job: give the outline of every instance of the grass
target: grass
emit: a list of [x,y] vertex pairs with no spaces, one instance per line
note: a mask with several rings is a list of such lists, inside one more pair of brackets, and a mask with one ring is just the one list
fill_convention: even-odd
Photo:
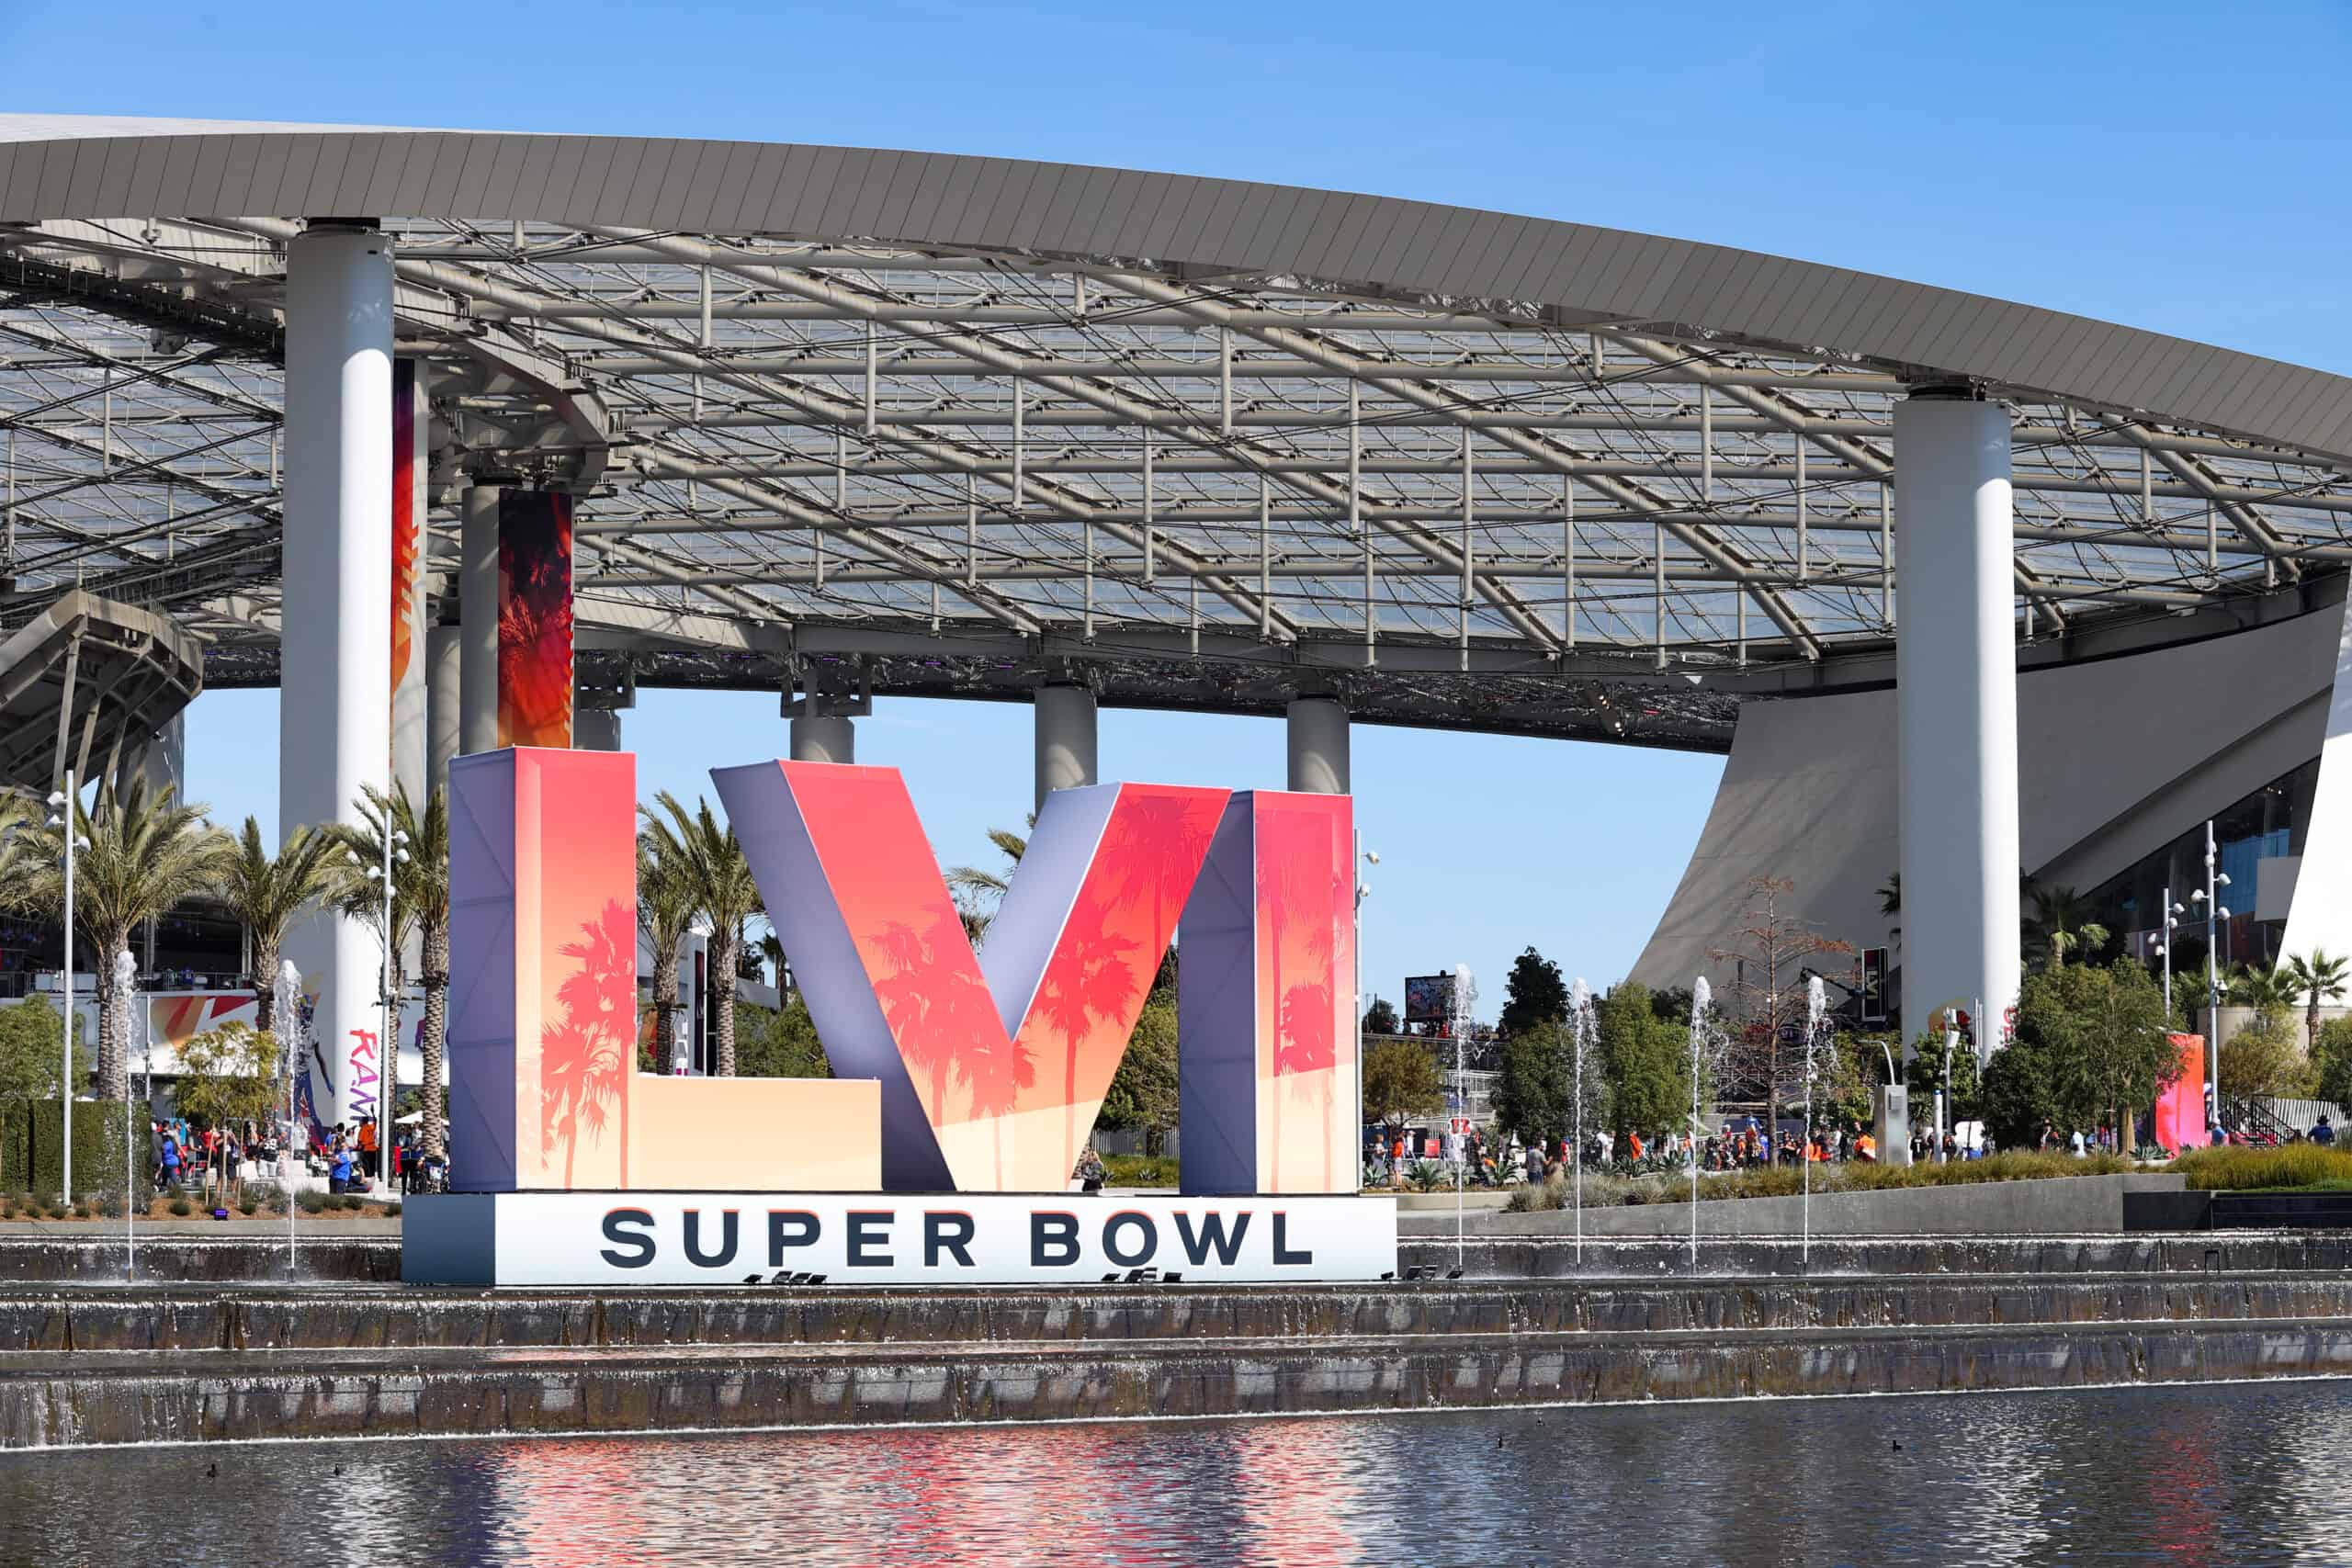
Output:
[[2308,1143],[2272,1148],[2227,1147],[2195,1149],[2185,1153],[2165,1168],[2182,1174],[2188,1188],[2206,1190],[2338,1190],[2352,1189],[2352,1152]]
[[[1975,1160],[1905,1167],[1852,1162],[1815,1168],[1812,1189],[1815,1192],[1864,1191],[2117,1174],[2138,1168],[2132,1161],[2113,1154],[2076,1157],[2014,1151]],[[1583,1185],[1583,1201],[1589,1207],[1687,1202],[1691,1193],[1688,1171],[1631,1178],[1588,1173]],[[1700,1191],[1702,1200],[1794,1196],[1804,1190],[1804,1173],[1795,1168],[1778,1167],[1702,1174]],[[1541,1191],[1526,1186],[1514,1190],[1506,1209],[1520,1213],[1566,1207],[1570,1200],[1567,1180],[1555,1175]]]

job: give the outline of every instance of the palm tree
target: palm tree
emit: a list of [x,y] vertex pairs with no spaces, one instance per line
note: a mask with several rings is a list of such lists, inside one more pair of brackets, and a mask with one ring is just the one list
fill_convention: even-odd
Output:
[[[136,780],[119,796],[110,784],[103,789],[92,813],[71,802],[74,829],[88,846],[76,850],[74,918],[92,948],[100,1016],[96,1077],[102,1099],[127,1099],[128,997],[118,995],[114,955],[128,951],[130,935],[142,922],[164,914],[186,897],[216,886],[232,851],[231,840],[203,819],[204,807],[176,803],[168,788],[151,795],[143,780]],[[18,899],[56,918],[63,914],[63,825],[19,828],[10,840],[21,847]]]
[[719,824],[706,797],[698,797],[696,808],[691,813],[668,791],[656,795],[656,808],[639,807],[648,824],[643,832],[654,836],[657,854],[674,856],[690,882],[696,909],[711,925],[709,954],[715,1008],[714,1020],[718,1077],[735,1075],[735,984],[744,936],[744,923],[764,907],[759,890],[732,827]]
[[[1025,852],[1028,840],[1023,835],[1003,829],[988,829],[987,837],[1007,862],[1001,873],[965,864],[948,868],[944,877],[956,898],[965,930],[976,948],[979,944]],[[1036,816],[1033,811],[1026,818],[1026,825],[1034,829]]]
[[2032,892],[2035,913],[2028,922],[2029,931],[2048,954],[2051,967],[2063,967],[2068,952],[2091,953],[2103,946],[2110,935],[2107,928],[2090,918],[2090,906],[2070,887],[2058,886]]
[[2259,969],[2248,966],[2238,969],[2230,976],[2225,991],[2226,1000],[2232,1005],[2248,1007],[2259,1013],[2282,1012],[2291,1009],[2304,993],[2284,968]]
[[[1898,870],[1892,873],[1878,890],[1881,915],[1892,920],[1900,914],[1902,903],[1901,874]],[[1901,926],[1894,925],[1889,928],[1890,943],[1899,946],[1901,942]]]
[[[329,861],[337,881],[330,900],[346,916],[362,921],[382,936],[383,895],[367,871],[383,865],[385,828],[407,840],[392,858],[392,963],[395,995],[405,980],[403,956],[412,934],[417,939],[425,1009],[419,1034],[423,1148],[431,1154],[443,1151],[446,1123],[443,1076],[450,972],[451,892],[448,864],[449,828],[446,791],[434,791],[420,813],[401,784],[390,795],[366,785],[357,807],[362,822],[331,828],[332,840],[348,852],[340,865]],[[382,1124],[388,1128],[396,1111],[398,1039],[384,1042]]]
[[663,853],[662,840],[649,829],[639,832],[637,847],[638,922],[652,953],[652,998],[655,1069],[667,1072],[675,1040],[681,947],[699,909],[689,867],[683,854]]
[[219,891],[250,934],[252,969],[249,977],[255,988],[257,1031],[267,1034],[274,1030],[277,977],[286,938],[314,905],[336,890],[339,875],[328,857],[340,847],[334,835],[298,825],[277,853],[267,851],[255,818],[247,816],[241,834],[222,868]]
[[2315,1047],[2323,1003],[2342,998],[2352,980],[2352,967],[2345,958],[2330,955],[2315,946],[2307,956],[2290,956],[2285,963],[2285,973],[2306,1001],[2307,1054]]

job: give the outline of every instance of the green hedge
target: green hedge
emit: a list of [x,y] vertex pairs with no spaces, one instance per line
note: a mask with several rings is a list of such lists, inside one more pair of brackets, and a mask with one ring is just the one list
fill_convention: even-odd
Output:
[[[18,1100],[0,1103],[0,1190],[46,1194],[57,1192],[61,1182],[63,1149],[58,1100]],[[120,1195],[125,1190],[124,1147],[126,1133],[124,1106],[117,1102],[78,1101],[74,1104],[74,1184],[75,1195]],[[145,1139],[140,1127],[130,1129],[138,1145],[137,1158],[142,1168],[146,1158]]]

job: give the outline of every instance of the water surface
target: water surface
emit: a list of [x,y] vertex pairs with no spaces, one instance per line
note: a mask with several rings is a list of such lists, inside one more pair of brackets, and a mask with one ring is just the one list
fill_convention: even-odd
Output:
[[2180,1564],[2352,1563],[2352,1381],[2005,1394],[1799,1401],[1263,1420],[590,1439],[335,1442],[26,1453],[0,1457],[0,1562],[458,1562],[493,1564],[1071,1562],[1121,1564],[1606,1562],[1610,1564],[2139,1562]]

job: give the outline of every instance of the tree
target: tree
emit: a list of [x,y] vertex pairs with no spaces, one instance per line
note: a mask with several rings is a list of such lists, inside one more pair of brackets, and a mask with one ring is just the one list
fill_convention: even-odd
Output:
[[2324,1003],[2340,999],[2352,981],[2352,968],[2345,958],[2331,955],[2315,946],[2308,955],[2289,956],[2285,964],[2286,973],[2306,1001],[2306,1051],[2315,1051],[2321,1024],[2320,1014]]
[[1388,1040],[1373,1043],[1363,1064],[1363,1094],[1365,1111],[1381,1123],[1399,1127],[1409,1116],[1435,1112],[1443,1107],[1443,1092],[1435,1060],[1425,1044],[1410,1040]]
[[1637,1131],[1650,1134],[1686,1123],[1691,1099],[1688,1057],[1687,1021],[1679,1027],[1657,1014],[1646,988],[1627,981],[1612,988],[1595,1007],[1610,1116],[1618,1134]]
[[[664,853],[664,838],[648,829],[639,831],[637,842],[637,919],[652,954],[651,1009],[654,1021],[653,1070],[669,1072],[677,1039],[677,1017],[683,1006],[679,999],[681,947],[697,913],[698,906],[691,868],[683,853]],[[650,818],[651,813],[640,806],[640,812]]]
[[1914,1123],[1926,1124],[1932,1117],[1933,1095],[1948,1087],[1951,1092],[1946,1113],[1946,1126],[1979,1118],[1981,1081],[1974,1048],[1963,1040],[1951,1050],[1951,1085],[1945,1083],[1946,1042],[1941,1032],[1923,1032],[1914,1043],[1913,1055],[1903,1069]]
[[222,1126],[242,1122],[266,1120],[277,1106],[278,1043],[269,1034],[233,1020],[194,1036],[180,1046],[181,1075],[175,1089],[175,1101],[179,1112],[199,1125]]
[[[1878,890],[1880,914],[1892,921],[1900,916],[1902,905],[1901,874],[1899,870],[1890,873],[1886,880]],[[1889,939],[1891,943],[1897,946],[1901,944],[1901,925],[1890,925]]]
[[1514,962],[1505,982],[1505,998],[1498,1028],[1506,1038],[1547,1021],[1565,1020],[1570,1006],[1569,992],[1559,967],[1529,945]]
[[[88,846],[76,851],[74,919],[91,945],[99,1010],[97,1069],[99,1097],[118,1100],[128,1098],[128,997],[118,995],[113,956],[128,950],[130,934],[147,920],[164,914],[185,898],[216,886],[231,849],[228,839],[203,820],[204,807],[176,803],[169,788],[151,795],[141,779],[118,795],[110,784],[102,790],[92,812],[73,802],[74,828]],[[63,828],[20,827],[10,838],[22,845],[22,874],[12,888],[17,901],[55,919],[64,914]]]
[[[1577,1082],[1574,1032],[1572,1023],[1555,1018],[1507,1037],[1501,1046],[1499,1075],[1494,1089],[1494,1111],[1498,1124],[1531,1145],[1551,1145],[1567,1136],[1575,1125]],[[1583,1075],[1584,1126],[1588,1133],[1607,1125],[1607,1081],[1600,1052],[1589,1050]]]
[[2298,1097],[2312,1088],[2311,1070],[2290,1010],[2274,1006],[2259,1010],[2255,1019],[2228,1038],[2220,1053],[2218,1084],[2221,1094],[2231,1099],[2278,1096]]
[[1401,1032],[1401,1023],[1395,1007],[1385,998],[1375,997],[1363,1017],[1362,1027],[1363,1033],[1392,1035]]
[[[0,1105],[58,1098],[62,1051],[62,1018],[57,1009],[44,998],[31,998],[0,1008]],[[81,1022],[78,1013],[74,1015],[76,1043],[74,1074],[77,1081],[87,1077],[91,1070],[90,1052],[80,1041]],[[30,1172],[0,1170],[0,1184],[12,1180],[19,1189],[29,1185]]]
[[[1026,851],[1027,838],[1009,829],[991,828],[986,835],[1006,863],[1003,871],[996,872],[970,865],[950,867],[944,874],[967,933],[976,947],[983,941],[987,930]],[[1026,825],[1034,829],[1036,816],[1033,811],[1026,818]]]
[[1761,1099],[1776,1108],[1802,1096],[1803,1031],[1809,1024],[1806,977],[1813,960],[1824,955],[1851,953],[1851,943],[1822,937],[1806,922],[1782,912],[1781,903],[1793,894],[1794,881],[1758,874],[1747,881],[1731,945],[1709,953],[1716,964],[1737,964],[1734,980],[1721,990],[1722,1004],[1733,1024],[1724,1088],[1736,1094]]
[[[2063,1127],[2087,1128],[2105,1116],[2136,1114],[2179,1074],[2179,1055],[2168,1039],[2168,1022],[2159,988],[2141,964],[2126,957],[2106,966],[2055,964],[2026,979],[2018,1002],[2017,1043],[2032,1050],[2050,1096],[2041,1111]],[[2005,1050],[1994,1058],[1996,1066],[2010,1053]],[[1987,1100],[1993,1098],[1988,1070]],[[1996,1132],[2005,1145],[2011,1139]]]
[[2338,1018],[2323,1024],[2312,1057],[2317,1082],[2314,1094],[2342,1109],[2352,1105],[2352,1018]]
[[691,813],[667,790],[656,795],[656,808],[642,808],[647,832],[656,837],[656,853],[674,858],[690,883],[696,908],[712,928],[708,951],[714,1008],[713,1023],[718,1076],[736,1075],[735,987],[746,921],[763,908],[760,892],[733,829],[718,822],[707,799],[701,797]]
[[[420,812],[401,784],[390,795],[366,785],[357,807],[360,823],[334,827],[332,836],[348,851],[335,903],[349,916],[375,928],[382,941],[383,897],[379,884],[365,873],[383,867],[386,829],[395,835],[392,863],[392,963],[396,988],[405,982],[403,956],[412,935],[416,941],[424,1007],[419,1035],[423,1148],[431,1153],[444,1152],[447,1110],[443,1077],[450,974],[449,933],[452,907],[448,858],[449,823],[446,791],[434,791]],[[395,1038],[383,1044],[385,1105],[393,1104],[399,1043]]]
[[2258,1013],[2274,1010],[2290,1011],[2302,994],[2285,969],[2245,966],[2232,972],[2225,982],[2224,999],[2230,1005],[2251,1008]]
[[794,995],[778,1010],[745,1007],[745,1027],[739,1043],[738,1076],[763,1077],[830,1078],[834,1075],[804,999]]
[[1177,1124],[1179,1116],[1177,1009],[1171,994],[1156,992],[1141,1010],[1125,1054],[1106,1092],[1097,1121],[1101,1125],[1120,1130],[1138,1129],[1145,1134],[1147,1153],[1157,1155],[1163,1149],[1165,1130]]
[[2022,1149],[2033,1147],[2043,1122],[2060,1117],[2060,1093],[2050,1046],[2021,1038],[1992,1057],[1984,1073],[1980,1102],[1987,1132],[2000,1149]]
[[2091,918],[2089,904],[2068,886],[2033,890],[2034,915],[2026,923],[2031,944],[2046,954],[2050,967],[2064,967],[2069,952],[2089,956],[2105,945],[2110,936],[2107,928]]
[[247,977],[256,993],[256,1029],[269,1034],[275,1027],[276,985],[286,939],[299,922],[336,887],[338,877],[329,857],[338,846],[334,835],[297,825],[275,854],[267,849],[254,817],[247,816],[239,838],[223,862],[218,891],[249,933],[252,968]]

